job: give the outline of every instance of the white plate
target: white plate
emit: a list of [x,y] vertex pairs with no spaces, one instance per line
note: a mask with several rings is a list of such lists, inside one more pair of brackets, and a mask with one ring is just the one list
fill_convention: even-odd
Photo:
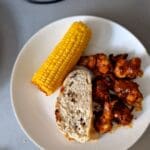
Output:
[[[81,149],[92,150],[90,149],[99,150],[110,150],[114,149],[119,150],[124,150],[128,148],[136,142],[139,137],[143,134],[149,123],[150,109],[150,97],[149,93],[150,77],[150,70],[149,66],[150,62],[149,57],[144,47],[140,41],[136,37],[123,27],[111,21],[102,18],[89,16],[76,16],[63,19],[50,24],[42,29],[31,38],[25,45],[18,56],[14,66],[11,78],[11,96],[13,108],[16,115],[18,121],[21,127],[31,140],[39,146],[49,150],[51,149],[74,150]],[[133,55],[141,57],[143,65],[144,73],[144,77],[138,80],[139,83],[144,95],[143,111],[133,123],[133,128],[126,127],[118,128],[115,132],[106,134],[96,141],[85,143],[87,144],[81,144],[74,142],[68,142],[64,137],[58,130],[56,126],[54,114],[54,107],[58,91],[51,96],[46,96],[41,92],[37,88],[31,84],[31,79],[33,74],[39,67],[43,61],[47,57],[51,50],[65,33],[67,29],[73,21],[83,21],[87,23],[92,30],[93,34],[92,39],[85,53],[86,54],[91,54],[103,52],[106,53],[119,53],[126,52],[133,56]]]

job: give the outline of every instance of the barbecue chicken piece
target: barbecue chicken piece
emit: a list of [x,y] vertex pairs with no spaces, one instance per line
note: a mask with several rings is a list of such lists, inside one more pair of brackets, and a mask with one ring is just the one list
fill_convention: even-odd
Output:
[[114,90],[119,98],[123,100],[123,101],[129,105],[133,106],[137,109],[135,110],[141,110],[142,106],[142,102],[143,96],[138,87],[139,87],[138,84],[130,80],[116,80],[114,86]]

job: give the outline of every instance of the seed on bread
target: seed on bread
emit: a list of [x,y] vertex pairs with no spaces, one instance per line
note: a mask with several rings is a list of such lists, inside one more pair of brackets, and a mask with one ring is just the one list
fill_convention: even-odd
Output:
[[55,112],[56,120],[60,122],[61,122],[61,118],[60,114],[59,109],[56,109]]

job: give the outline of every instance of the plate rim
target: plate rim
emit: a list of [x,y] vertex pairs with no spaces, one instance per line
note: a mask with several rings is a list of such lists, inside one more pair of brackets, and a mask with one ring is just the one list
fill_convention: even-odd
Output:
[[[38,30],[33,34],[30,37],[20,49],[19,53],[18,53],[14,63],[13,66],[11,73],[10,80],[10,89],[9,87],[10,93],[11,104],[13,111],[13,112],[18,123],[21,129],[29,140],[37,147],[41,149],[45,149],[40,145],[40,143],[34,140],[26,130],[23,126],[19,117],[17,114],[14,100],[13,91],[13,82],[15,74],[16,67],[18,62],[20,58],[23,54],[25,51],[25,49],[34,38],[48,27],[49,25],[54,24],[61,21],[68,19],[75,18],[93,18],[103,20],[112,24],[114,24],[118,25],[122,28],[124,29],[129,33],[141,44],[144,49],[143,49],[146,55],[147,53],[148,57],[149,55],[146,50],[146,48],[138,37],[135,36],[134,33],[133,33],[124,26],[122,24],[118,23],[117,22],[110,19],[97,16],[89,15],[73,15],[75,16],[71,16],[58,19],[48,23],[49,24],[45,25]],[[141,134],[133,144],[128,146],[127,149],[133,146],[141,137],[144,134],[148,127],[150,123],[150,122],[149,122],[144,130]],[[124,150],[124,148],[122,149]]]

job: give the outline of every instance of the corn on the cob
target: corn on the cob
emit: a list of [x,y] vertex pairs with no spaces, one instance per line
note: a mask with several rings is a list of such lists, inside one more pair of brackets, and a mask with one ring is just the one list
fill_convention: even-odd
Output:
[[38,71],[34,74],[32,79],[32,83],[38,86],[38,88],[48,95],[52,94],[62,83],[67,74],[68,74],[75,65],[79,59],[82,53],[85,49],[86,48],[90,38],[91,34],[91,30],[82,22],[74,22],[69,29],[63,38],[56,46],[48,57],[46,61],[42,64]]

